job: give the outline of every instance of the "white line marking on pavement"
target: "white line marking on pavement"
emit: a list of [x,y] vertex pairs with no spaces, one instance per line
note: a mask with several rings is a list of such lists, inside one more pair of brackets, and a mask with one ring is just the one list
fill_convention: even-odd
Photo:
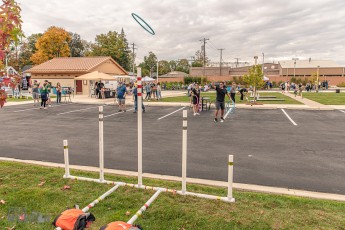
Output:
[[286,112],[284,109],[281,109],[286,116],[291,122],[293,125],[297,126],[297,125],[292,119]]
[[345,111],[343,110],[338,110],[341,112],[345,113]]
[[[93,106],[95,107],[90,107],[83,109],[69,111],[67,112],[59,113],[56,115],[60,115],[76,112],[88,110],[93,108],[97,108],[100,106]],[[106,106],[108,105],[103,105]]]
[[[120,112],[115,113],[105,116],[104,117],[104,118],[108,117],[119,114],[124,113],[126,113],[122,111]],[[131,111],[135,109],[133,107],[132,109],[126,110],[127,111]]]
[[[13,111],[14,113],[26,111],[38,109],[40,109],[40,106],[38,106],[34,108],[25,109],[21,110]],[[56,107],[66,105],[72,104],[74,103],[69,103],[67,104],[55,105],[51,107]],[[48,107],[48,105],[45,106]]]
[[162,117],[158,118],[158,120],[160,120],[173,114],[185,108],[186,107],[183,107],[173,112]]

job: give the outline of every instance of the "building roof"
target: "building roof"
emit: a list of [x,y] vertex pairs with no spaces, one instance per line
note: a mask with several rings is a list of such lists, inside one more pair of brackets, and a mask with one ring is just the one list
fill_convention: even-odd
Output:
[[169,77],[184,77],[188,76],[188,74],[184,72],[178,71],[174,71],[170,72],[166,74],[159,76],[160,77],[166,78]]
[[342,67],[334,61],[330,60],[296,60],[296,65],[294,64],[295,62],[294,60],[288,60],[284,61],[279,61],[279,65],[280,64],[282,68],[317,68],[318,66],[321,68],[329,68]]
[[94,68],[106,61],[110,60],[117,66],[126,74],[128,73],[114,60],[110,57],[64,57],[60,58],[55,58],[27,70],[26,72],[31,73],[63,73],[61,72],[68,73],[83,73],[90,72]]

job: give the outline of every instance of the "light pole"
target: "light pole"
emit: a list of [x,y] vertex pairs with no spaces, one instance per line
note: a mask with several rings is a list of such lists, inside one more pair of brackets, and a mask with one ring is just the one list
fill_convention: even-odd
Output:
[[320,66],[317,66],[317,75],[316,88],[316,93],[318,93],[319,87],[319,70]]
[[262,73],[264,77],[264,53],[262,53],[263,58],[262,65]]
[[159,62],[157,58],[157,83],[158,85],[159,77]]

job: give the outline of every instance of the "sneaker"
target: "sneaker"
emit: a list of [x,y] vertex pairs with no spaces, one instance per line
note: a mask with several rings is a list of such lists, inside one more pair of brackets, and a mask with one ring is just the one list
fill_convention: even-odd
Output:
[[135,111],[132,113],[137,113],[137,111]]
[[143,110],[143,113],[145,113],[145,110]]
[[126,112],[126,110],[123,111]]
[[43,109],[43,107],[40,107],[40,109]]
[[194,116],[198,115],[196,114],[198,113],[194,113]]
[[44,107],[45,111],[47,108],[48,107]]
[[222,116],[220,122],[224,122],[224,118]]
[[200,115],[200,113],[196,113],[196,115]]
[[214,122],[218,122],[218,119],[216,118],[214,118]]
[[117,111],[119,112],[123,111],[121,110]]
[[51,103],[49,106],[50,107],[52,107]]

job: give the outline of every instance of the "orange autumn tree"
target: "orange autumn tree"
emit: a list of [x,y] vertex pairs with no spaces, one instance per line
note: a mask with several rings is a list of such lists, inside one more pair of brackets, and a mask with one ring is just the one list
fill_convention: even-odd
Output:
[[66,57],[70,56],[70,50],[68,44],[71,39],[72,39],[70,35],[67,31],[62,28],[53,26],[48,28],[46,32],[37,40],[36,45],[37,51],[31,56],[30,60],[35,64],[40,64],[53,58],[58,57]]
[[[0,70],[4,68],[4,60],[9,51],[12,42],[19,42],[20,38],[23,37],[23,33],[21,27],[22,22],[20,13],[21,9],[15,0],[2,0],[2,4],[0,7]],[[0,85],[0,107],[3,107],[4,103],[6,102],[7,96],[4,90],[1,89],[1,88],[5,84],[1,81]],[[16,77],[14,81],[18,81],[19,77],[17,76],[12,76],[10,77]],[[16,84],[13,82],[9,85],[13,87]],[[1,73],[2,76],[5,73]]]

